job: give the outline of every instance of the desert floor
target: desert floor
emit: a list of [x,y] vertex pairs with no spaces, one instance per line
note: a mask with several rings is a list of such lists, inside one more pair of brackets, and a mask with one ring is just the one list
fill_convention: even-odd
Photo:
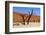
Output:
[[25,25],[22,25],[20,22],[19,25],[14,25],[17,23],[14,23],[13,27],[16,28],[21,28],[32,27],[40,27],[40,23],[38,22],[35,23],[31,22],[28,24],[25,22]]

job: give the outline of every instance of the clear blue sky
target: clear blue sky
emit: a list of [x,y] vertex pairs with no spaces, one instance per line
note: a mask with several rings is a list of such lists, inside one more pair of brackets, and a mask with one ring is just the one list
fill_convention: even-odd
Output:
[[30,7],[13,7],[13,12],[23,13],[26,14],[24,13],[29,14],[29,11],[31,13],[33,9],[33,15],[40,16],[40,8],[32,7],[34,8]]

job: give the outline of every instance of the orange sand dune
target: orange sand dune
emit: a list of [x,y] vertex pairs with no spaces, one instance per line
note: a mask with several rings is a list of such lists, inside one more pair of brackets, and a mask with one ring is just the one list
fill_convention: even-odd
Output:
[[[24,19],[27,17],[26,22],[29,16],[27,14],[21,14],[21,13],[13,13],[13,23],[17,21],[23,21],[22,16],[19,15],[24,15]],[[30,20],[29,20],[30,22],[40,22],[40,16],[35,16],[33,15],[31,16]],[[27,16],[28,16],[28,17]]]

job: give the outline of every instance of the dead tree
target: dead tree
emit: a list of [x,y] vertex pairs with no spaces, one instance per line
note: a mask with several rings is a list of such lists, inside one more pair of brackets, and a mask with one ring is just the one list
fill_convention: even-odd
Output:
[[33,9],[30,15],[30,11],[29,14],[29,16],[27,22],[28,25],[29,23],[29,21],[33,13]]
[[25,20],[24,18],[24,15],[19,14],[21,15],[19,16],[21,16],[23,21],[22,22],[23,25],[25,25],[25,21],[27,18],[27,16]]
[[[33,13],[33,9],[30,15],[30,11],[29,13],[29,17],[27,14],[27,16],[24,20],[24,15],[21,15],[20,13],[21,18],[22,16],[23,23],[21,24],[25,25],[25,21],[27,20],[27,24],[29,24],[29,21]],[[27,19],[28,17],[28,21]]]

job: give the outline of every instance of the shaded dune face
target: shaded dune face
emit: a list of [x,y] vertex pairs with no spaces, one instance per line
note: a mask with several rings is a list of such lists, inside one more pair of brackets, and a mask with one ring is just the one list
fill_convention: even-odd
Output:
[[[26,23],[29,17],[29,15],[25,14],[17,13],[13,13],[13,23],[18,22],[23,22],[22,16],[19,15],[24,15],[24,19],[26,19],[25,21]],[[30,22],[40,22],[40,16],[36,16],[32,15],[29,21]],[[27,16],[27,19],[26,18]]]

